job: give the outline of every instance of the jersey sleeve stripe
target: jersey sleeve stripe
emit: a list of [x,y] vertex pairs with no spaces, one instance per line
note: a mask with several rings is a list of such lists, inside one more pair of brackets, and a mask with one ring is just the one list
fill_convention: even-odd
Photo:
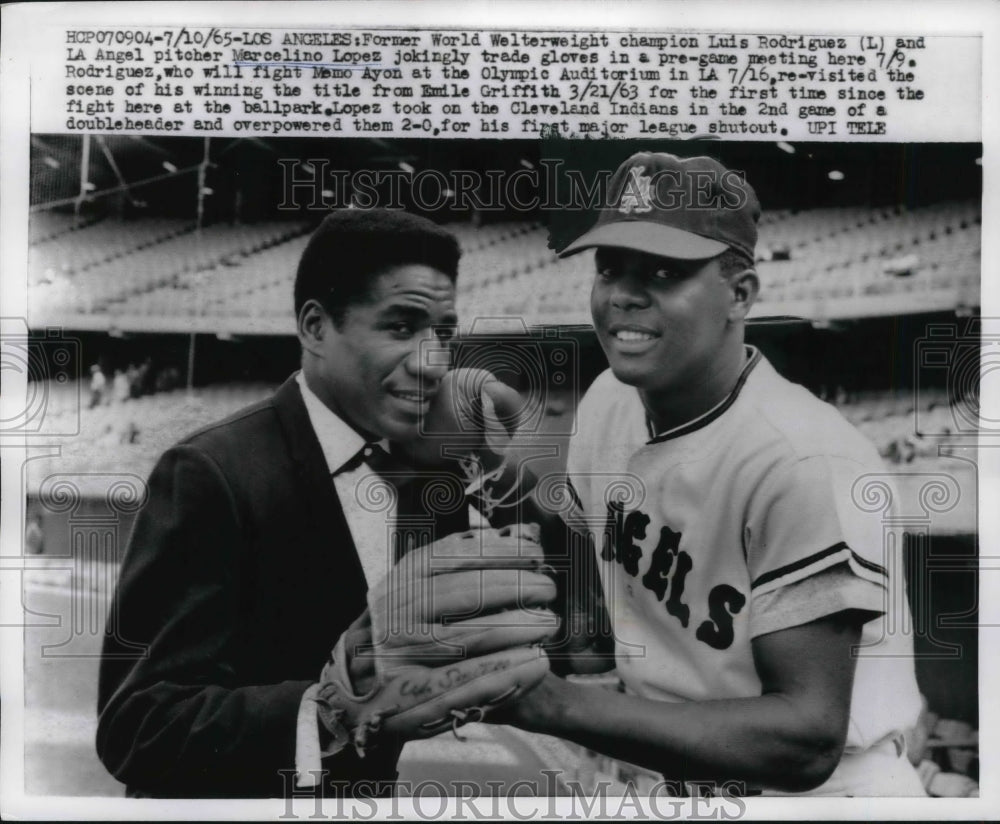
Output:
[[866,559],[860,556],[852,550],[851,553],[853,561],[866,569],[878,575],[888,578],[887,570],[882,566]]
[[885,586],[888,574],[885,568],[858,555],[843,541],[799,560],[762,574],[751,583],[751,589],[755,590],[768,585],[775,585],[778,580],[793,576],[798,580],[838,563],[848,561],[860,576]]

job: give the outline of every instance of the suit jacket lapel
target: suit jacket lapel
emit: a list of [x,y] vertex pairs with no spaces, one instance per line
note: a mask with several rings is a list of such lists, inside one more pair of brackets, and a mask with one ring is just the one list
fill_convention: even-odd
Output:
[[[324,558],[333,559],[339,575],[348,574],[357,576],[362,594],[367,592],[366,580],[350,530],[319,442],[308,416],[297,381],[293,375],[275,392],[274,403],[282,424],[296,470],[299,489],[316,523],[330,536],[344,536],[343,541],[323,554]],[[435,523],[434,534],[436,538],[469,529],[468,506],[463,505],[443,512],[421,510],[420,514],[430,518]],[[417,501],[425,501],[425,487],[435,481],[434,477],[418,472],[409,494]]]
[[367,591],[365,576],[345,515],[320,445],[307,413],[298,384],[293,375],[276,392],[273,400],[289,449],[295,467],[297,488],[321,534],[329,536],[329,542],[320,547],[320,553],[324,560],[328,559],[339,578],[348,575],[356,578],[362,595]]

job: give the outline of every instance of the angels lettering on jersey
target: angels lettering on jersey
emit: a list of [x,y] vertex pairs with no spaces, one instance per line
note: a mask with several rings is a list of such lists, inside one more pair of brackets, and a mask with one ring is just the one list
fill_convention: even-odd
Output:
[[[655,544],[649,554],[648,566],[640,577],[640,562],[644,555],[644,548],[638,543],[650,540],[651,516],[640,509],[627,510],[620,502],[612,501],[607,503],[607,520],[602,537],[601,560],[615,562],[621,573],[630,576],[662,602],[665,612],[674,617],[684,629],[690,629],[696,639],[718,650],[728,649],[734,641],[734,618],[743,610],[748,597],[736,587],[727,583],[716,584],[708,591],[706,603],[692,605],[685,594],[687,580],[695,571],[695,561],[689,552],[681,548],[682,534],[665,524],[659,526]],[[631,595],[634,585],[629,584],[625,587]]]

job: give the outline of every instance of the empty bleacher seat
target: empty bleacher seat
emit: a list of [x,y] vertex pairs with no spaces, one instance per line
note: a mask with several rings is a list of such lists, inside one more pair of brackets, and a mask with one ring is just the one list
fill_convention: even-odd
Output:
[[[125,221],[107,219],[66,231],[68,216],[39,216],[30,251],[29,301],[38,320],[78,313],[127,323],[129,317],[207,317],[286,318],[297,261],[307,240],[308,224],[288,220],[242,225],[213,225],[196,232],[190,222],[162,219]],[[791,261],[760,260],[757,265],[762,285],[760,301],[768,313],[850,317],[890,312],[894,295],[906,296],[907,305],[926,311],[979,305],[980,229],[977,203],[940,203],[912,211],[858,207],[826,208],[796,212],[765,212],[760,223],[760,249],[786,247],[791,250]],[[450,224],[463,249],[458,286],[459,313],[521,312],[537,323],[581,322],[586,319],[593,272],[592,255],[585,253],[561,261],[549,247],[546,226],[529,220],[476,226],[469,223]],[[882,271],[890,261],[902,255],[916,255],[909,278],[895,278]]]

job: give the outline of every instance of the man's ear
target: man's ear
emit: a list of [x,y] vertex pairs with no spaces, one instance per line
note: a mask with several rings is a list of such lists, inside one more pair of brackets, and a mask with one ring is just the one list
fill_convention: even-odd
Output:
[[325,336],[329,331],[328,327],[329,315],[319,302],[313,298],[304,303],[297,316],[297,333],[303,350],[316,354]]
[[759,279],[754,269],[746,269],[741,272],[734,274],[730,277],[730,288],[734,297],[730,308],[730,321],[741,321],[745,318],[756,299],[759,291]]

